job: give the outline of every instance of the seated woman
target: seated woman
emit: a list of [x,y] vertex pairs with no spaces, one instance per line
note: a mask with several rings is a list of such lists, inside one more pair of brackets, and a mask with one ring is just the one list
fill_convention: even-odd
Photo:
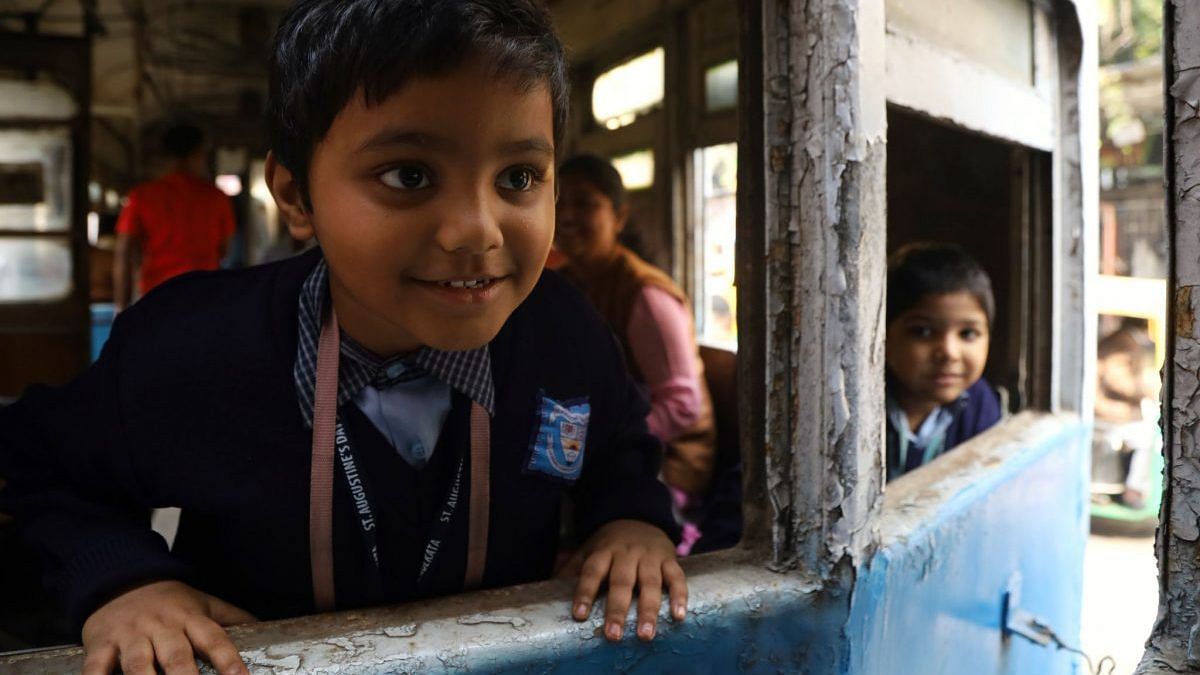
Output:
[[662,474],[684,516],[684,538],[679,554],[686,554],[700,534],[687,514],[708,491],[713,472],[715,436],[711,406],[697,347],[687,297],[668,275],[638,257],[617,240],[628,218],[624,187],[619,173],[610,163],[596,156],[582,155],[569,158],[558,170],[559,191],[555,244],[568,263],[558,270],[583,290],[617,335],[625,351],[632,374],[648,388],[652,407],[646,421],[651,432],[663,441],[666,451]]

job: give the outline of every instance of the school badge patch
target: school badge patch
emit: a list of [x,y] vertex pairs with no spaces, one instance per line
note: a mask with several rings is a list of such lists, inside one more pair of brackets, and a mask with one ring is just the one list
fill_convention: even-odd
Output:
[[531,444],[529,461],[526,468],[566,481],[573,482],[580,477],[584,461],[586,435],[590,413],[590,405],[585,398],[560,403],[539,392],[538,421]]

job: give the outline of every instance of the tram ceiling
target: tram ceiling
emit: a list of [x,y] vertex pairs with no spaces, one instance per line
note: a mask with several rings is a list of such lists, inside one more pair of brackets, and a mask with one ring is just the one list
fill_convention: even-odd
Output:
[[144,161],[162,124],[182,117],[209,128],[218,144],[243,145],[257,152],[264,136],[260,125],[266,97],[268,52],[273,29],[292,0],[213,0],[201,3],[178,0],[0,0],[0,30],[45,35],[89,36],[92,40],[93,80],[90,111],[94,124],[93,164],[116,184],[136,182],[148,169]]

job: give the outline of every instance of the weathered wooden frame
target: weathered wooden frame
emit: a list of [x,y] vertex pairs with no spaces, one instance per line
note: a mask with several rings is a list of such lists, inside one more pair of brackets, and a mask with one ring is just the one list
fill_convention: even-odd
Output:
[[1200,292],[1200,193],[1194,189],[1200,184],[1200,77],[1200,3],[1165,0],[1164,7],[1165,117],[1165,144],[1166,214],[1170,245],[1168,297],[1168,352],[1163,371],[1162,414],[1165,482],[1156,543],[1159,571],[1160,599],[1158,616],[1137,673],[1143,675],[1200,671],[1200,541],[1200,446],[1197,425],[1200,418]]

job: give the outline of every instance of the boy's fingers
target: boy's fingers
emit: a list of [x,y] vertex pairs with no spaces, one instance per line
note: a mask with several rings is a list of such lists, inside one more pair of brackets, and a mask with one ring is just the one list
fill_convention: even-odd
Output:
[[155,659],[167,675],[199,675],[191,645],[187,638],[181,630],[166,630],[151,636]]
[[124,675],[156,675],[154,664],[154,652],[151,642],[143,636],[139,636],[122,645],[120,649],[120,665]]
[[248,675],[248,670],[236,647],[222,628],[211,620],[196,620],[187,625],[187,635],[196,649],[213,667],[220,675]]
[[658,613],[662,598],[662,585],[661,566],[656,562],[643,561],[639,564],[638,577],[639,596],[638,603],[637,635],[640,640],[647,641],[652,640],[655,634]]
[[85,652],[85,659],[81,671],[82,675],[109,675],[116,665],[118,652],[116,646],[110,642],[98,647],[86,647]]
[[632,556],[622,556],[614,559],[609,576],[609,583],[605,615],[605,637],[611,641],[616,641],[622,638],[624,625],[632,598],[633,587],[637,579],[637,559]]
[[612,560],[611,552],[592,554],[582,564],[580,576],[576,586],[575,596],[572,609],[572,616],[577,620],[585,620],[590,613],[592,604],[597,596],[601,585],[608,574]]
[[221,626],[237,625],[257,622],[257,618],[244,610],[213,596],[208,596],[208,615]]
[[676,560],[668,560],[662,566],[663,580],[670,596],[671,616],[676,621],[682,621],[686,616],[688,600],[688,592],[686,576]]

